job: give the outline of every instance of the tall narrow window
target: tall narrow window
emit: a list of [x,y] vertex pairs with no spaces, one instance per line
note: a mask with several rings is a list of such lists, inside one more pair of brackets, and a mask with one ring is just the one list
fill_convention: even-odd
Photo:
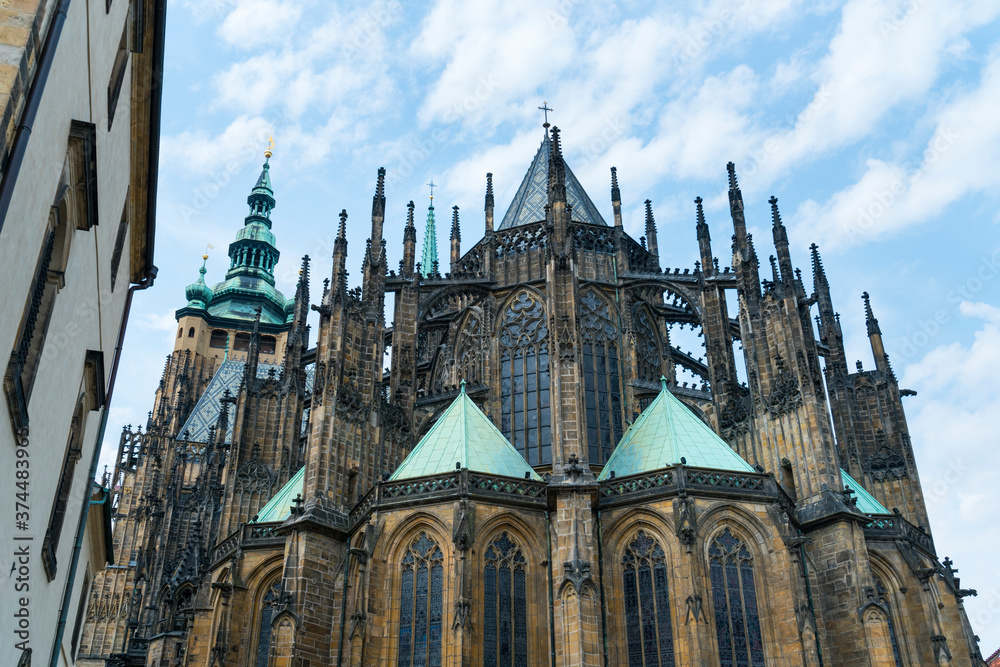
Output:
[[277,584],[273,584],[266,592],[260,602],[260,620],[258,624],[257,641],[257,660],[254,664],[258,667],[267,667],[267,655],[271,648],[271,621],[274,617],[274,606],[277,602],[280,591]]
[[899,643],[893,621],[892,612],[892,607],[889,602],[887,589],[880,579],[876,579],[875,582],[879,603],[885,607],[887,614],[888,631],[896,667],[903,667],[903,663],[901,659]]
[[484,589],[484,654],[483,663],[485,667],[524,667],[528,666],[527,651],[526,586],[526,561],[519,546],[511,541],[507,533],[503,533],[487,547],[485,555]]
[[443,552],[424,532],[407,549],[402,561],[398,663],[399,667],[440,667],[443,607]]
[[622,413],[618,347],[618,329],[612,321],[609,306],[591,289],[581,296],[581,329],[583,344],[583,371],[589,463],[600,464],[605,463],[622,435]]
[[128,55],[128,21],[123,27],[123,29],[118,49],[116,53],[111,72],[108,88],[108,129],[111,129],[116,110],[119,97],[123,86]]
[[627,547],[622,560],[622,566],[626,616],[626,635],[630,667],[665,667],[675,665],[665,553],[660,545],[641,531]]
[[752,554],[727,528],[711,544],[709,554],[713,604],[719,647],[721,667],[764,667],[765,663],[756,598]]
[[499,332],[501,375],[501,430],[531,465],[551,463],[551,431],[548,333],[542,302],[522,291],[503,313]]

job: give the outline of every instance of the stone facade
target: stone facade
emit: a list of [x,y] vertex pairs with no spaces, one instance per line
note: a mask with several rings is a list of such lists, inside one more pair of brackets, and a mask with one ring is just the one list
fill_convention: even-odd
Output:
[[[824,268],[814,246],[812,291],[792,265],[776,199],[770,202],[775,250],[771,280],[762,280],[733,167],[729,165],[729,199],[735,234],[731,266],[719,268],[699,198],[695,218],[701,261],[693,270],[662,270],[652,209],[647,201],[646,235],[636,242],[622,230],[620,187],[612,169],[613,225],[606,224],[561,157],[559,130],[546,128],[545,139],[503,223],[495,228],[492,178],[487,178],[484,237],[462,255],[459,211],[453,210],[449,273],[417,264],[415,206],[409,203],[399,270],[389,271],[382,232],[386,211],[383,170],[378,173],[360,288],[346,281],[346,212],[342,212],[332,271],[319,304],[310,305],[308,257],[279,332],[281,363],[270,373],[261,352],[262,316],[228,319],[229,331],[251,331],[238,379],[223,385],[235,362],[200,343],[207,316],[182,308],[178,340],[144,432],[123,431],[116,485],[115,564],[104,571],[82,639],[89,664],[290,667],[341,665],[983,665],[961,601],[966,595],[949,560],[937,561],[897,386],[870,307],[867,321],[877,368],[849,373]],[[438,462],[415,477],[389,478],[452,402],[470,397],[541,477],[512,478],[459,460]],[[724,469],[660,453],[619,476],[609,455],[637,415],[669,391],[699,418],[689,418],[734,460],[730,447],[746,460]],[[672,326],[697,327],[705,338],[704,360],[671,344]],[[208,405],[212,421],[203,438],[190,429]],[[739,382],[734,342],[741,343],[749,382]],[[318,313],[317,341],[310,344],[306,320],[310,307]],[[395,294],[394,321],[385,324],[385,293]],[[693,386],[675,381],[680,368],[702,379]],[[726,294],[735,291],[740,311],[730,318]]]
[[18,571],[3,579],[2,596],[8,610],[0,619],[0,651],[8,664],[71,665],[75,660],[93,584],[110,560],[111,518],[107,492],[93,483],[132,295],[153,283],[154,200],[157,175],[165,0],[86,2],[63,0],[9,0],[0,4],[0,260],[5,285],[0,295],[0,346],[3,350],[3,408],[0,412],[0,486],[8,516],[0,525],[0,541],[6,553],[17,554]]

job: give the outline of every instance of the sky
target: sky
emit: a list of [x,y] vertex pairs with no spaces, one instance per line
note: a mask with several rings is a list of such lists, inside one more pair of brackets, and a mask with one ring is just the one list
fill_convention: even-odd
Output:
[[688,268],[697,260],[694,197],[703,196],[716,254],[727,264],[732,224],[728,214],[726,162],[735,161],[750,227],[762,259],[771,253],[769,196],[775,195],[789,231],[793,261],[809,278],[808,244],[819,244],[845,334],[848,357],[873,368],[860,293],[869,291],[900,386],[918,392],[904,401],[938,553],[953,558],[964,586],[979,591],[965,602],[985,656],[1000,647],[1000,531],[995,490],[1000,454],[996,423],[1000,413],[1000,62],[1000,4],[993,0],[846,0],[712,0],[684,3],[600,0],[504,0],[346,3],[327,0],[178,0],[169,4],[157,214],[156,285],[135,298],[102,461],[110,464],[121,425],[144,423],[175,333],[174,310],[185,305],[184,286],[193,282],[208,247],[208,284],[223,280],[227,248],[247,213],[246,198],[258,175],[269,135],[275,137],[271,171],[277,205],[272,217],[281,257],[276,270],[277,287],[291,297],[302,255],[313,257],[313,302],[330,272],[338,212],[347,209],[351,281],[357,284],[378,167],[387,168],[385,239],[391,269],[400,260],[407,201],[414,200],[422,217],[434,180],[440,248],[447,258],[450,207],[460,206],[463,252],[482,236],[485,173],[493,172],[499,221],[542,139],[542,102],[562,131],[563,155],[607,220],[611,219],[609,167],[618,167],[626,231],[638,238],[643,232],[643,200],[651,198],[659,231],[661,266]]

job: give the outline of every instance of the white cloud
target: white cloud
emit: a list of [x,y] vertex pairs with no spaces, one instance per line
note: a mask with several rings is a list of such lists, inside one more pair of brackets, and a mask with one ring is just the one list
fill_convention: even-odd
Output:
[[292,36],[292,30],[298,22],[303,10],[302,5],[291,0],[242,0],[232,9],[218,28],[218,34],[228,45],[245,49],[257,49],[264,45],[281,42]]
[[996,567],[992,549],[983,546],[1000,544],[1000,529],[995,520],[995,507],[987,490],[995,488],[995,471],[1000,468],[1000,439],[996,427],[996,417],[1000,412],[1000,308],[989,304],[965,302],[959,307],[962,315],[981,320],[981,325],[971,345],[948,343],[930,351],[919,362],[906,366],[900,385],[918,390],[918,397],[908,404],[909,424],[935,539],[941,556],[950,555],[961,569],[962,585],[979,589],[979,597],[964,599],[974,630],[984,636],[995,626],[995,606],[1000,596],[1000,588],[996,588]]
[[823,205],[811,200],[803,203],[795,217],[794,230],[799,236],[817,238],[828,248],[843,247],[890,236],[911,226],[935,218],[950,204],[966,194],[1000,186],[1000,117],[995,111],[1000,103],[1000,49],[994,51],[984,66],[978,88],[958,96],[938,112],[934,129],[917,161],[906,164],[870,159],[858,181],[836,193]]

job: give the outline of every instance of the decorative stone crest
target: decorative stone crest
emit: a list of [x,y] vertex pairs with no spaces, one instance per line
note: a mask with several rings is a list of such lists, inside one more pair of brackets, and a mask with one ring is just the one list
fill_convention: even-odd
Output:
[[801,405],[802,399],[798,381],[787,369],[785,362],[781,355],[777,355],[774,376],[771,383],[771,391],[766,400],[767,406],[772,415],[777,416],[788,412]]
[[367,418],[370,411],[370,406],[365,401],[362,393],[354,382],[350,380],[344,380],[338,389],[336,403],[336,412],[342,418],[353,423],[363,423]]

